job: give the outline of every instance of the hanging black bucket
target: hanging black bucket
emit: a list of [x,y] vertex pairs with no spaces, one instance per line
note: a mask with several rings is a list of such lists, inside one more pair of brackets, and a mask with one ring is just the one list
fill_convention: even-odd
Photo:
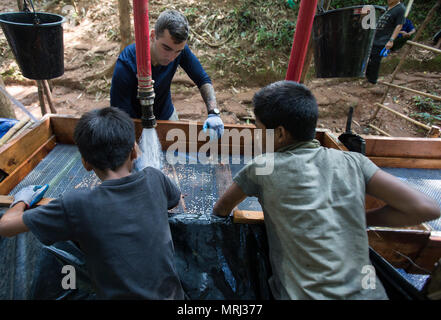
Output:
[[[62,23],[65,22],[65,18],[59,15],[46,13],[40,13],[15,12],[0,14],[0,24],[16,59],[23,76],[30,79],[41,80],[45,80],[55,78],[64,74],[64,59],[63,32]],[[38,18],[39,24],[34,24],[35,18]]]
[[[375,28],[370,28],[363,25],[363,20],[367,15],[367,13],[362,13],[363,6],[355,6],[322,12],[319,12],[315,17],[313,27],[314,60],[316,73],[317,78],[348,77],[364,77],[375,34]],[[377,6],[373,6],[376,11],[376,23],[380,15],[384,8]]]

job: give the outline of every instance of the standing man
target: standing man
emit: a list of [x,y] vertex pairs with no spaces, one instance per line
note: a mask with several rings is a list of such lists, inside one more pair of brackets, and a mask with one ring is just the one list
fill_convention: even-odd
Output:
[[384,48],[388,50],[392,48],[394,44],[394,41],[397,37],[405,21],[405,6],[398,0],[388,0],[388,7],[386,12],[380,17],[376,27],[376,31],[369,61],[366,71],[366,79],[372,84],[376,84],[377,82],[382,57],[381,53]]
[[[188,47],[187,42],[189,31],[189,25],[185,16],[177,11],[168,9],[160,14],[154,28],[150,33],[150,42],[152,73],[154,84],[155,99],[153,108],[156,119],[165,120],[178,120],[178,116],[172,102],[170,88],[173,76],[180,65],[198,87],[207,108],[208,117],[204,124],[204,128],[211,129],[221,138],[224,130],[224,124],[220,117],[220,112],[217,106],[215,93],[210,79],[197,58]],[[141,118],[141,107],[137,95],[137,88],[138,82],[137,78],[136,49],[135,44],[131,44],[122,51],[117,60],[112,80],[110,95],[111,106],[123,109],[133,118]]]

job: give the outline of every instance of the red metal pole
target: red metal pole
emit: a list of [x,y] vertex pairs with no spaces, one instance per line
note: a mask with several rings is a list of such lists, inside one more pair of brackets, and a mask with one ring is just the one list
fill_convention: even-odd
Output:
[[286,76],[286,80],[290,80],[299,82],[301,77],[306,55],[307,53],[308,45],[311,33],[318,0],[301,0],[300,6],[293,43],[291,51],[290,59]]
[[138,82],[140,89],[149,85],[151,81],[151,60],[150,53],[149,30],[148,1],[149,0],[133,0],[134,22],[137,66]]

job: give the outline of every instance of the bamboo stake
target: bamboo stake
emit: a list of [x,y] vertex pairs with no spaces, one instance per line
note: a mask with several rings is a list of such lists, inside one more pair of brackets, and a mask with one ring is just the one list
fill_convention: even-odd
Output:
[[431,129],[431,127],[424,124],[406,116],[406,115],[399,113],[399,112],[392,109],[379,103],[376,103],[374,104],[378,106],[378,108],[382,108],[412,123],[425,129],[430,131]]
[[432,51],[436,53],[441,54],[441,50],[433,47],[422,44],[412,41],[409,40],[405,43],[415,46],[428,50]]
[[18,122],[6,132],[6,133],[0,140],[0,146],[2,146],[19,130],[29,121],[31,121],[28,119],[23,119]]
[[438,96],[430,94],[420,91],[405,87],[390,83],[384,82],[379,81],[378,83],[388,86],[403,90],[411,92],[428,97],[434,100],[441,101],[441,96]]
[[391,137],[391,135],[379,128],[371,124],[368,124],[368,126],[374,129],[382,134],[386,136]]

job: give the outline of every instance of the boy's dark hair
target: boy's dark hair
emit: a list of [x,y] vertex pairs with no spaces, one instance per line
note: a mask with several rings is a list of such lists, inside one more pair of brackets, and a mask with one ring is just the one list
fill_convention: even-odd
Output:
[[256,117],[264,124],[267,129],[274,129],[281,125],[291,134],[293,139],[297,141],[307,141],[315,138],[315,133],[318,116],[318,106],[315,98],[309,89],[303,85],[293,81],[284,80],[273,83],[259,90],[253,97],[254,112]]
[[133,121],[127,113],[117,108],[108,107],[105,108],[93,110],[84,114],[80,119],[74,131],[74,139],[84,160],[94,167],[101,170],[109,169],[114,170],[122,166],[129,156],[134,146],[135,140],[135,129]]
[[179,44],[188,39],[189,29],[189,25],[188,21],[185,16],[181,13],[175,10],[166,10],[160,14],[155,24],[156,37],[162,36],[163,32],[167,29],[175,42],[175,43]]

